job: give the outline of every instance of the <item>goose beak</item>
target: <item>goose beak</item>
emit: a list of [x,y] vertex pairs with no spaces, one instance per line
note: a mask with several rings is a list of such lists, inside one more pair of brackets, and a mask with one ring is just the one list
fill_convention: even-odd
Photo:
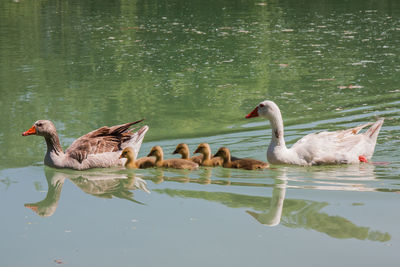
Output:
[[38,212],[38,207],[33,205],[34,204],[25,204],[25,207],[30,209],[35,212]]
[[259,116],[258,111],[258,107],[257,107],[244,118],[247,118],[257,117]]
[[36,134],[36,129],[34,125],[30,128],[30,129],[22,133],[22,137],[23,136],[33,135]]

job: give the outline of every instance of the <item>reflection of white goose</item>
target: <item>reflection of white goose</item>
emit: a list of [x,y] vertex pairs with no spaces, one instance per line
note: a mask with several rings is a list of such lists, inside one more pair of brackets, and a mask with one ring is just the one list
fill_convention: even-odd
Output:
[[[281,220],[286,190],[286,188],[311,189],[321,190],[362,191],[374,191],[378,189],[365,184],[366,181],[371,182],[376,180],[374,172],[375,165],[371,164],[362,164],[360,165],[334,166],[314,167],[312,172],[307,171],[304,173],[300,173],[304,168],[295,168],[295,177],[288,172],[289,170],[293,171],[293,167],[285,167],[281,169],[282,173],[275,182],[275,185],[273,189],[270,207],[267,213],[259,213],[251,211],[245,211],[262,224],[270,226],[275,226],[279,224]],[[310,175],[308,179],[306,175]]]
[[377,183],[376,186],[379,186],[374,172],[375,166],[372,164],[353,164],[355,165],[337,166],[325,166],[313,167],[312,172],[301,169],[296,171],[296,176],[292,177],[291,175],[287,178],[290,183],[289,188],[302,188],[322,190],[358,191],[374,191],[378,189],[373,183]]
[[[370,160],[373,154],[378,135],[383,123],[383,118],[374,123],[364,124],[351,129],[331,132],[323,132],[308,134],[296,142],[292,147],[288,149],[285,144],[283,122],[282,116],[279,108],[274,102],[266,100],[262,102],[250,113],[245,118],[250,118],[259,116],[269,119],[272,130],[272,138],[267,153],[267,158],[270,163],[275,164],[313,165],[326,164],[346,164],[357,163]],[[372,126],[364,133],[359,133],[360,130],[372,124]]]
[[249,214],[262,224],[269,226],[275,226],[279,224],[282,216],[284,200],[285,198],[287,181],[285,176],[283,175],[281,178],[276,180],[276,183],[273,189],[271,202],[269,212],[267,213],[258,213],[251,211],[245,211]]

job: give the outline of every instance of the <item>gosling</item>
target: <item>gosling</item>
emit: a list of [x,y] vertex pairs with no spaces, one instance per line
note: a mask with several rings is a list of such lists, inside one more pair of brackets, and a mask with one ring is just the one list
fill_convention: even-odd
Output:
[[141,169],[155,167],[155,157],[145,157],[135,160],[134,150],[130,147],[125,147],[127,148],[124,148],[119,158],[126,158],[125,167],[128,169],[135,169],[139,168]]
[[202,161],[203,157],[202,155],[197,156],[189,157],[190,154],[188,145],[184,143],[181,143],[177,145],[176,148],[172,154],[181,154],[182,157],[180,158],[184,159],[189,160],[196,163],[200,165]]
[[164,160],[163,157],[163,151],[161,147],[159,146],[154,146],[151,150],[149,154],[147,155],[148,157],[153,156],[156,158],[155,163],[156,167],[172,168],[179,169],[187,169],[192,170],[197,169],[199,165],[189,160],[183,159],[168,159]]
[[222,166],[226,168],[236,168],[249,170],[264,169],[269,167],[268,163],[261,161],[253,159],[248,158],[238,159],[234,161],[231,161],[231,157],[229,149],[225,147],[221,147],[218,151],[214,156],[215,157],[219,156],[223,159],[223,163]]
[[202,159],[200,165],[209,167],[222,166],[223,160],[221,157],[211,157],[211,149],[208,143],[201,143],[197,148],[194,153],[201,153],[202,155]]

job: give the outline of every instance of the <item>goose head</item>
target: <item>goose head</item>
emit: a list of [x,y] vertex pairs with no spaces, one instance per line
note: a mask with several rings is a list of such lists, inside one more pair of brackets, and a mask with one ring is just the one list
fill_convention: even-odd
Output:
[[263,117],[269,119],[270,119],[277,116],[280,112],[278,106],[272,101],[266,100],[264,101],[259,103],[256,108],[255,108],[245,117],[247,118],[260,117],[258,116]]
[[130,160],[134,160],[135,159],[135,155],[133,149],[131,147],[128,147],[124,148],[119,158],[121,159],[122,158],[126,158]]
[[30,129],[22,133],[23,136],[33,135],[46,136],[56,133],[56,129],[54,125],[51,121],[47,120],[39,120],[34,123],[34,124]]

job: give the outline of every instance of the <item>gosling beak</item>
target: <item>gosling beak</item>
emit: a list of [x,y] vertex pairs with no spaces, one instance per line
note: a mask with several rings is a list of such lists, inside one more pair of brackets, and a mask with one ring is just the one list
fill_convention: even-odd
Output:
[[244,118],[247,118],[257,117],[259,116],[258,111],[258,107],[257,107]]
[[36,134],[36,128],[34,124],[30,129],[22,133],[22,137],[23,136],[33,135]]
[[124,158],[122,153],[119,157],[119,159],[120,159]]
[[175,149],[172,154],[178,154],[178,152],[179,154],[178,149]]
[[193,154],[200,153],[200,149],[198,147],[194,152],[195,153]]

